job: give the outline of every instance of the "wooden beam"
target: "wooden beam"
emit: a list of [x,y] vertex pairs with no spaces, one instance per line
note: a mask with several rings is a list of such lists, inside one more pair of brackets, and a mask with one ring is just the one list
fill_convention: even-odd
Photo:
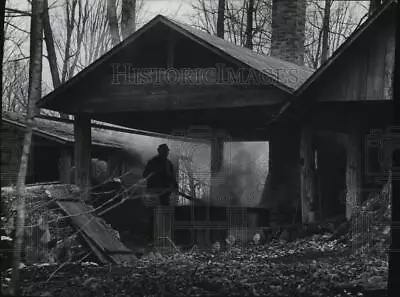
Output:
[[93,96],[89,98],[77,98],[67,104],[56,108],[71,114],[82,112],[92,113],[103,112],[154,111],[184,110],[195,109],[230,108],[240,107],[263,106],[272,107],[281,104],[286,100],[290,100],[289,96],[278,90],[270,88],[260,89],[254,89],[234,87],[208,86],[202,88],[193,86],[172,86],[164,89],[158,88],[146,91],[143,89],[140,91],[133,86],[129,86],[130,91],[122,92],[121,90],[126,87],[121,85],[119,93],[111,92],[112,93],[104,92]]
[[74,122],[75,148],[75,184],[81,189],[82,193],[81,198],[86,201],[89,197],[90,178],[91,170],[91,124],[90,117],[83,114],[78,114],[80,115],[75,115]]
[[315,190],[316,188],[314,182],[315,167],[315,163],[313,145],[313,137],[311,129],[308,127],[303,127],[301,135],[300,147],[301,169],[300,174],[301,195],[302,217],[302,223],[308,223],[313,222],[315,218],[314,216],[314,212],[311,207],[315,200]]
[[355,208],[361,205],[361,200],[362,174],[362,157],[361,140],[361,136],[359,130],[353,127],[349,132],[347,139],[347,154],[346,177],[346,218],[350,219],[352,215]]
[[71,178],[72,160],[71,151],[67,148],[62,148],[61,150],[61,154],[59,160],[59,174],[60,182],[66,184],[70,184],[71,182]]

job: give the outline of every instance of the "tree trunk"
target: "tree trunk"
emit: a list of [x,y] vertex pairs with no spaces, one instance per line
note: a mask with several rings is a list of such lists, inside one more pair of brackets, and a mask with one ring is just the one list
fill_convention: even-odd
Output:
[[13,254],[13,267],[12,278],[10,286],[10,291],[11,295],[19,295],[19,268],[21,260],[21,252],[24,240],[25,210],[25,181],[27,170],[32,134],[32,128],[35,115],[35,104],[41,97],[42,67],[42,43],[43,25],[42,21],[44,6],[44,0],[32,1],[32,6],[30,48],[30,66],[28,104],[26,123],[26,128],[20,165],[17,182],[16,191],[18,201],[17,208],[16,239]]
[[121,24],[121,26],[122,38],[125,39],[136,31],[136,0],[122,0]]
[[247,12],[247,17],[246,36],[246,47],[250,49],[253,49],[253,40],[252,42],[253,36],[253,18],[254,4],[254,0],[249,0],[249,4]]
[[[44,9],[43,20],[43,27],[46,46],[49,65],[52,78],[53,86],[54,89],[58,88],[61,84],[58,67],[55,46],[52,29],[51,27],[49,14],[48,1],[44,0],[45,5]],[[68,115],[60,112],[60,117],[63,119],[69,119]]]
[[[0,41],[1,39],[0,48],[0,57],[1,65],[3,65],[4,47],[4,36],[5,38],[4,30],[5,10],[5,2],[7,1],[1,1],[0,8]],[[0,67],[0,90],[2,93],[3,88],[2,84],[3,80],[3,67]]]
[[224,32],[225,6],[225,0],[219,0],[218,4],[218,8],[217,25],[217,36],[223,39],[224,39]]
[[77,0],[73,0],[66,3],[66,23],[67,28],[65,45],[64,54],[64,58],[61,76],[61,81],[64,82],[67,80],[67,77],[71,77],[71,74],[68,74],[69,66],[68,68],[69,62],[70,57],[71,59],[70,53],[72,36],[75,25],[75,13],[77,2]]
[[324,16],[322,30],[323,30],[322,41],[321,62],[321,64],[326,63],[324,62],[328,59],[329,47],[329,38],[330,22],[330,18],[331,0],[325,0]]
[[113,46],[115,46],[121,41],[119,32],[118,19],[117,20],[116,5],[115,0],[107,0],[107,15],[110,33],[111,34],[112,42]]

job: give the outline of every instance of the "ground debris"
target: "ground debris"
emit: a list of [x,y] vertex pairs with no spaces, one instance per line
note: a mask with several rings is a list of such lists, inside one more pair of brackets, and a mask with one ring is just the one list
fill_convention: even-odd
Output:
[[68,263],[47,282],[48,278],[56,269],[55,265],[41,266],[26,266],[21,273],[25,295],[37,295],[48,292],[53,296],[193,296],[363,296],[363,292],[369,290],[384,290],[387,279],[387,258],[354,253],[350,245],[327,240],[324,236],[313,236],[292,242],[274,241],[264,245],[254,245],[240,246],[219,252],[196,249],[180,253],[163,254],[157,251],[151,252],[151,256],[143,257],[130,266],[88,265],[84,263]]

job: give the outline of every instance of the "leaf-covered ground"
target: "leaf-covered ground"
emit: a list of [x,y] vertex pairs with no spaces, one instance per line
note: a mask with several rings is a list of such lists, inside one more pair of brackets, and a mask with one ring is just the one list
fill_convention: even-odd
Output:
[[[30,296],[151,296],[325,296],[366,296],[367,292],[372,292],[373,296],[382,296],[386,287],[388,263],[384,253],[368,253],[368,249],[361,252],[345,244],[330,240],[325,236],[315,236],[292,242],[274,241],[264,245],[252,245],[244,247],[233,247],[228,250],[203,251],[194,249],[186,252],[170,254],[150,253],[125,267],[109,266],[100,266],[93,264],[79,264],[32,266],[22,269],[23,293]],[[3,275],[3,283],[7,281],[8,275]]]

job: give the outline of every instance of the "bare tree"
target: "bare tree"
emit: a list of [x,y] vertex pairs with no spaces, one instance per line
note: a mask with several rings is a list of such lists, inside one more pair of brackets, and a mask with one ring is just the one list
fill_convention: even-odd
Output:
[[330,28],[329,24],[330,20],[331,0],[325,0],[324,14],[322,28],[322,45],[321,60],[321,64],[325,62],[328,58],[329,44],[329,28]]
[[86,24],[86,29],[83,31],[82,42],[85,46],[83,47],[78,59],[77,68],[82,69],[88,65],[112,47],[111,37],[110,39],[107,17],[107,6],[105,1],[101,1],[99,2],[90,2],[88,10],[88,20]]
[[[121,5],[121,20],[119,25],[119,19],[117,13],[117,5],[116,0],[107,0],[107,18],[113,46],[117,45],[120,42],[125,39],[136,30],[137,0],[122,0]],[[122,34],[122,39],[120,38]],[[138,6],[141,7],[141,5]]]
[[[43,27],[46,46],[47,52],[47,58],[49,63],[52,80],[54,89],[60,86],[61,84],[58,67],[57,58],[53,33],[50,22],[48,1],[44,0],[45,5],[43,17]],[[60,117],[65,119],[69,118],[67,114],[60,113]]]
[[17,202],[16,238],[13,256],[13,265],[12,278],[10,286],[10,291],[11,295],[19,294],[19,270],[21,258],[21,252],[24,240],[25,210],[25,181],[27,170],[32,134],[32,128],[35,115],[35,102],[41,98],[42,64],[42,45],[43,25],[42,20],[44,8],[44,0],[37,0],[32,2],[31,31],[30,61],[29,74],[29,83],[28,106],[26,120],[26,130],[24,139],[23,148],[16,186]]
[[[1,64],[3,64],[4,48],[4,36],[5,38],[4,30],[5,12],[5,1],[2,1],[1,5],[0,3],[0,40],[1,42],[0,47],[1,45],[0,52],[0,58]],[[4,89],[3,88],[2,86],[3,74],[3,70],[1,66],[0,71],[0,90]]]
[[[180,190],[184,193],[196,199],[202,199],[206,194],[208,185],[207,187],[206,181],[201,178],[201,174],[195,170],[194,165],[193,157],[186,153],[183,153],[179,158],[179,176]],[[181,203],[187,200],[182,200]]]
[[253,40],[252,42],[253,36],[253,16],[254,4],[254,0],[249,0],[248,4],[247,15],[246,37],[246,47],[250,49],[253,49]]
[[[252,37],[253,47],[255,51],[263,53],[268,52],[270,37],[271,14],[272,0],[253,0],[233,1],[225,0],[224,19],[225,21],[224,38],[240,46],[246,46],[246,39],[247,25],[253,23],[252,32]],[[194,12],[192,25],[211,34],[216,34],[216,30],[218,21],[218,10],[220,3],[216,4],[214,0],[199,0],[192,5]],[[253,21],[247,19],[249,15],[253,17]],[[249,14],[249,10],[253,11]]]
[[17,61],[9,62],[4,66],[4,77],[3,81],[4,83],[2,95],[2,107],[4,111],[16,112],[21,113],[26,113],[28,102],[27,100],[28,96],[28,83],[29,79],[28,68],[28,63],[24,60]]
[[54,88],[56,88],[61,84],[61,80],[60,80],[56,53],[54,40],[53,33],[50,22],[49,11],[48,1],[46,0],[45,1],[45,8],[43,18],[43,25],[45,41],[48,55],[47,56],[48,61],[50,66],[50,70],[52,78]]
[[218,8],[217,27],[217,36],[223,39],[224,38],[225,28],[224,24],[225,18],[225,0],[219,0],[218,4]]
[[113,46],[117,45],[121,40],[120,36],[119,29],[117,14],[117,10],[115,0],[107,0],[107,13],[109,28],[112,40]]
[[[305,56],[305,62],[306,66],[316,69],[320,66],[322,60],[328,59],[333,52],[348,38],[351,34],[366,18],[359,16],[360,12],[368,13],[366,7],[357,1],[338,1],[330,0],[330,5],[321,5],[321,1],[317,0],[308,0],[306,19],[306,33]],[[329,28],[327,31],[324,22],[328,23],[328,15],[329,13]],[[328,42],[323,44],[326,40],[324,40],[324,32]],[[328,7],[330,7],[330,11],[328,12]],[[358,13],[355,12],[358,8]]]
[[136,0],[122,0],[121,17],[121,30],[123,39],[125,39],[131,34],[136,31]]

